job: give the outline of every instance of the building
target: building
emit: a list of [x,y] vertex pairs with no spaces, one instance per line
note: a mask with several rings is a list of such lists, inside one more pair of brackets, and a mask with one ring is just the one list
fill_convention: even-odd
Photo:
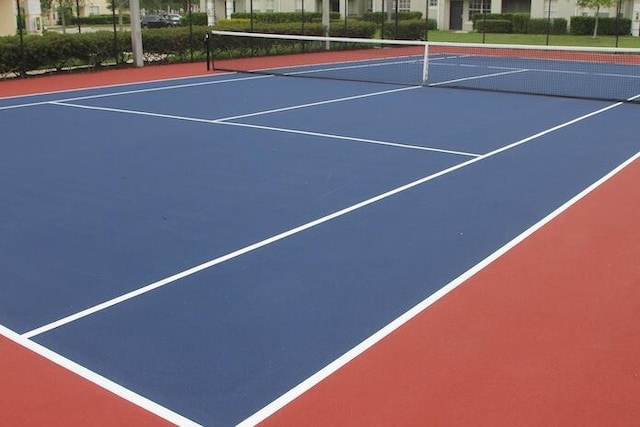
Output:
[[[593,16],[596,10],[578,8],[576,0],[398,0],[398,10],[403,11],[420,11],[424,15],[437,21],[438,29],[472,31],[472,16],[477,13],[529,13],[532,18],[562,17],[569,20],[571,16]],[[321,11],[321,0],[216,0],[216,15],[218,19],[228,17],[235,11],[249,12],[249,4],[252,3],[254,12],[284,12],[305,10],[310,12]],[[347,15],[359,15],[368,11],[382,11],[382,0],[330,0],[332,12],[339,12],[344,16],[346,9]],[[640,0],[622,0],[621,12],[623,17],[630,18],[636,18],[636,13],[640,12]],[[598,11],[600,16],[616,16],[616,6]],[[395,0],[386,0],[385,11],[389,6],[395,10]],[[224,8],[220,7],[224,3]]]
[[[40,4],[40,0],[20,0],[20,12],[25,24],[25,28],[28,33],[42,33],[42,22]],[[17,18],[18,12],[16,0],[0,0],[0,36],[7,35],[14,35],[17,31]]]
[[[471,17],[477,13],[529,13],[532,18],[560,17],[568,19],[572,16],[593,16],[596,11],[578,7],[576,0],[397,0],[399,11],[418,11],[437,21],[438,29],[468,31],[472,30]],[[193,4],[208,12],[211,25],[217,20],[230,17],[233,12],[249,12],[253,6],[254,12],[290,12],[297,11],[318,12],[322,10],[322,0],[199,0],[194,0]],[[382,11],[382,2],[386,1],[385,9],[389,7],[395,9],[395,0],[328,0],[331,6],[331,11],[349,15],[360,15],[366,11]],[[0,35],[16,34],[16,0],[0,0]],[[26,28],[29,33],[38,33],[42,31],[42,20],[39,0],[19,0],[26,18]],[[78,0],[76,13],[82,16],[110,13],[109,0]],[[640,0],[622,0],[621,16],[634,20],[633,28],[635,36],[640,25]],[[599,11],[600,16],[616,16],[616,6]],[[55,21],[54,17],[50,15],[48,21]]]

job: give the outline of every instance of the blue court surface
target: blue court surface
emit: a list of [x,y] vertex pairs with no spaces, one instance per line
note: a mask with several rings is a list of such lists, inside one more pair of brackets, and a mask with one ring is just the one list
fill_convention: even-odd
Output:
[[0,324],[201,425],[235,425],[263,408],[508,243],[591,184],[640,151],[637,129],[638,105],[467,90],[228,73],[196,78],[0,99],[0,254]]

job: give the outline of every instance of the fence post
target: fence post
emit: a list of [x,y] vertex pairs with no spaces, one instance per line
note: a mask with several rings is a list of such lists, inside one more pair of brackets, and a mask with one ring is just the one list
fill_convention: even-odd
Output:
[[82,33],[81,32],[80,12],[80,9],[79,0],[76,0],[76,14],[78,30],[78,34]]
[[193,33],[193,29],[192,8],[192,2],[193,1],[189,0],[187,2],[188,9],[189,25],[189,39],[190,59],[192,63],[194,59]]
[[619,41],[619,36],[620,30],[619,26],[621,10],[621,0],[618,0],[616,4],[616,9],[615,30],[615,47],[618,47]]
[[116,21],[116,14],[115,10],[116,8],[115,4],[115,0],[111,0],[112,15],[113,31],[114,36],[113,47],[113,51],[115,59],[117,66],[119,63],[118,40]]
[[425,5],[426,3],[425,10],[425,20],[426,24],[425,33],[425,41],[428,41],[429,27],[429,4],[430,0],[425,0]]
[[253,0],[250,0],[250,32],[254,32],[254,15],[253,4]]
[[549,43],[549,40],[551,28],[551,0],[547,0],[548,2],[547,20],[546,31],[546,44],[548,47]]
[[25,51],[23,31],[23,23],[21,9],[19,0],[16,0],[17,14],[18,26],[20,49],[20,77],[26,77],[26,64]]
[[398,39],[399,16],[399,0],[395,0],[395,24],[394,39]]

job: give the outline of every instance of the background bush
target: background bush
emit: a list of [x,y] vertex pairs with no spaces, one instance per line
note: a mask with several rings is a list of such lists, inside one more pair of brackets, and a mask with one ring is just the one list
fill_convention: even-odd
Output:
[[[550,34],[566,34],[568,26],[566,18],[556,18],[549,20],[545,18],[531,19],[528,14],[518,13],[506,13],[504,14],[474,14],[472,18],[473,22],[473,27],[477,32],[502,33],[506,32],[510,33],[547,34],[547,25],[550,25],[549,30]],[[497,24],[493,21],[508,21],[510,25],[503,23]]]
[[[253,16],[254,23],[272,23],[270,24],[293,22],[302,22],[303,18],[303,14],[300,12],[261,12],[259,13],[254,13]],[[304,22],[322,22],[322,12],[304,12]],[[231,15],[231,19],[251,19],[251,13],[245,12],[240,13],[234,13]],[[330,19],[335,20],[340,19],[341,16],[339,12],[330,12]]]
[[[606,18],[600,17],[598,23],[598,35],[629,35],[631,31],[631,20],[628,18],[620,18],[618,21],[618,30],[616,34],[616,18]],[[595,17],[573,16],[575,17],[571,17],[570,26],[571,34],[580,35],[592,35],[594,31],[595,21]]]
[[[396,34],[396,25],[393,23],[386,25],[384,29],[384,38],[388,39],[409,40],[424,40],[427,29],[427,22],[422,19],[415,19],[411,20],[398,21],[397,30]],[[433,19],[429,19],[428,26],[428,30],[437,30],[437,21]]]
[[[76,25],[80,24],[81,26],[98,25],[113,25],[113,16],[110,14],[104,14],[102,15],[92,15],[85,17],[76,17],[74,16],[70,18],[70,21],[66,21],[67,25]],[[128,24],[130,23],[130,16],[127,14],[123,14],[123,23]],[[118,16],[116,16],[116,21],[119,22]]]
[[194,26],[207,26],[207,12],[192,12],[190,17],[188,13],[182,16],[181,25],[184,26],[189,26],[191,21]]
[[[116,63],[116,56],[119,64],[131,58],[131,40],[129,32],[117,32],[118,50],[114,53],[114,33],[110,31],[100,31],[95,33],[61,34],[54,32],[45,32],[43,36],[31,35],[24,35],[24,63],[26,70],[33,72],[51,72],[74,68],[94,68]],[[145,62],[183,62],[191,59],[192,49],[194,58],[204,58],[206,48],[204,44],[204,34],[212,28],[204,26],[184,26],[172,28],[146,29],[142,31]],[[1,78],[19,75],[21,67],[21,52],[18,36],[0,37],[0,70]],[[346,28],[341,21],[335,21],[330,28],[330,35],[340,37],[372,38],[377,32],[376,24],[372,22],[350,21]],[[291,34],[302,34],[302,22],[289,22],[274,24],[254,22],[254,31],[259,32]],[[222,20],[215,29],[238,31],[248,31],[251,25],[249,20],[243,19]],[[324,35],[325,30],[321,23],[309,22],[304,24],[304,33],[308,35]],[[237,45],[256,43],[254,40],[235,38]],[[267,45],[271,42],[260,42]]]
[[[380,24],[387,22],[388,12],[366,12],[362,14],[360,19],[364,21],[373,22]],[[399,21],[402,20],[418,20],[422,18],[422,12],[404,11],[400,11],[397,16]],[[394,22],[396,18],[396,13],[392,11],[391,18]]]
[[512,22],[508,20],[504,19],[488,19],[486,20],[478,20],[475,24],[476,29],[478,32],[495,33],[512,33]]
[[[114,37],[112,32],[97,32],[93,33],[71,34],[46,33],[42,36],[30,35],[24,37],[25,63],[26,70],[59,71],[70,68],[83,67],[98,67],[104,65],[108,62],[115,62],[114,47]],[[0,37],[0,73],[18,75],[21,66],[19,41],[18,37]],[[123,61],[126,56],[124,52],[131,52],[131,42],[129,33],[118,33],[118,60]]]
[[[541,19],[530,19],[528,25],[528,33],[533,34],[546,34],[548,29],[550,34],[566,34],[567,32],[568,23],[566,19],[562,18],[553,18],[550,23],[547,18]],[[549,24],[551,26],[548,28]]]

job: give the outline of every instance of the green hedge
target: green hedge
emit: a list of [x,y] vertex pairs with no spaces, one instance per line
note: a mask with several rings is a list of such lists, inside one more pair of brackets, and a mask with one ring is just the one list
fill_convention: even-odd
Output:
[[207,26],[207,12],[192,12],[190,17],[188,13],[182,16],[181,25],[184,26],[189,26],[191,19],[192,25],[197,26]]
[[[413,19],[415,20],[398,21],[398,25],[397,27],[398,31],[396,35],[396,27],[393,23],[385,26],[384,31],[384,38],[388,39],[409,40],[424,40],[427,28],[427,23],[422,19]],[[437,30],[437,21],[433,19],[429,19],[428,26],[429,24],[429,30]]]
[[[553,18],[550,23],[547,18],[540,18],[538,19],[530,19],[528,25],[528,33],[533,34],[546,34],[548,30],[550,34],[566,34],[568,27],[568,23],[566,19],[562,18]],[[550,27],[548,29],[549,23]]]
[[[376,31],[376,24],[369,22],[353,21],[349,20],[346,29],[343,21],[332,21],[330,28],[330,35],[339,37],[373,38]],[[253,28],[254,32],[285,34],[302,34],[302,27],[301,22],[295,22],[291,23],[272,24],[258,23],[254,23]],[[220,20],[214,29],[229,31],[242,31],[246,32],[250,30],[251,26],[250,22],[245,19],[233,19],[229,20]],[[324,26],[320,23],[305,23],[304,30],[304,35],[310,35],[325,36]]]
[[[550,21],[544,18],[538,19],[531,19],[528,14],[519,13],[505,14],[474,14],[472,18],[474,25],[474,29],[481,32],[498,32],[502,33],[507,32],[514,33],[543,34],[547,34],[547,25],[552,25],[549,29],[551,34],[566,34],[568,26],[566,18],[555,18]],[[506,21],[510,22],[510,30],[507,30],[509,26],[503,22],[499,24],[494,23],[493,21]]]
[[513,27],[511,21],[503,19],[489,19],[485,20],[478,20],[475,24],[476,30],[480,32],[493,33],[511,33]]
[[[303,18],[303,14],[300,12],[257,12],[253,14],[254,23],[268,23],[273,24],[293,22],[302,22]],[[322,22],[322,13],[318,12],[304,12],[304,22]],[[238,12],[231,15],[231,19],[251,19],[251,13],[247,12]],[[340,19],[341,16],[339,12],[330,12],[330,19],[333,20]]]
[[[114,63],[117,54],[119,64],[129,59],[132,51],[130,33],[117,31],[118,51],[114,56],[114,34],[110,31],[101,31],[96,33],[64,34],[49,32],[42,36],[30,35],[24,37],[26,71],[57,71],[75,67],[98,67]],[[211,28],[204,26],[193,26],[193,40],[190,40],[190,27],[147,29],[142,31],[145,62],[174,62],[190,60],[192,45],[194,58],[205,58],[204,34]],[[19,75],[21,64],[19,40],[17,36],[0,37],[0,76]],[[330,30],[330,35],[341,37],[373,38],[377,30],[375,22],[350,22],[346,29],[342,21],[335,21]],[[301,23],[290,23],[276,24],[254,23],[254,31],[259,32],[294,34],[301,34],[302,29]],[[222,21],[215,29],[243,31],[248,30],[250,23],[243,20]],[[304,29],[306,35],[324,35],[324,26],[320,23],[306,23]],[[233,43],[240,45],[255,44],[255,40],[235,38]],[[266,45],[273,44],[287,45],[287,42],[265,42]]]
[[[69,34],[47,33],[42,36],[30,35],[24,37],[25,57],[25,69],[30,70],[44,70],[59,71],[69,67],[83,66],[88,67],[98,67],[109,61],[115,62],[113,47],[114,37],[112,32],[95,32],[97,33]],[[18,36],[0,37],[0,74],[18,74],[20,69],[20,52]],[[118,41],[120,50],[118,54],[120,61],[124,56],[123,52],[131,50],[130,33],[118,33]]]
[[[71,25],[76,25],[80,24],[81,26],[96,25],[113,25],[113,18],[112,14],[104,14],[102,15],[92,15],[85,17],[71,17]],[[130,16],[127,14],[123,14],[123,23],[128,24],[130,23]],[[119,23],[119,18],[116,14],[116,23]],[[66,22],[69,23],[69,21]]]
[[19,40],[17,36],[6,36],[4,37],[0,37],[0,75],[7,75],[11,74],[15,75],[19,75],[20,65],[20,55]]
[[[580,35],[592,35],[594,31],[595,21],[595,17],[572,16],[570,21],[571,23],[570,28],[571,34]],[[616,35],[616,18],[607,18],[601,17],[598,21],[598,35]],[[631,32],[631,20],[628,18],[620,18],[618,22],[618,28],[617,35],[629,35]]]
[[528,33],[529,29],[529,24],[531,19],[528,13],[515,13],[511,15],[512,29],[514,33],[524,34]]
[[[366,12],[362,14],[360,19],[363,21],[374,22],[380,24],[387,21],[388,16],[387,12]],[[398,13],[398,21],[405,20],[418,20],[422,18],[422,13],[420,12],[403,11]],[[394,22],[396,18],[396,13],[392,11],[392,16],[391,18]]]

